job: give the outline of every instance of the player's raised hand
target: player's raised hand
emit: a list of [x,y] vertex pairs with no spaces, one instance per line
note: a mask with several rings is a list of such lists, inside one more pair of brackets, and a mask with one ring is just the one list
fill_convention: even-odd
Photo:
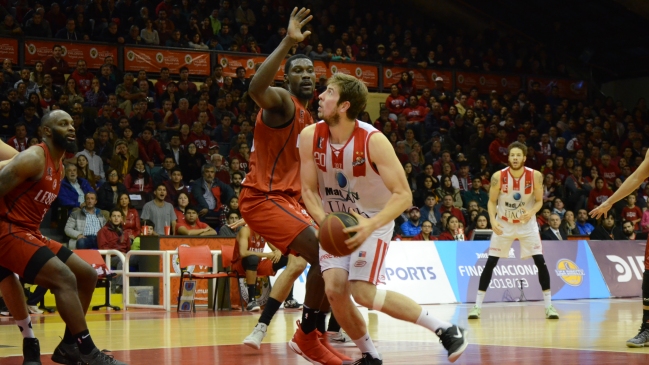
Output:
[[309,9],[303,8],[299,10],[295,7],[292,12],[290,17],[289,24],[287,30],[287,36],[291,39],[296,42],[301,42],[312,33],[309,31],[302,32],[302,28],[313,19]]
[[231,224],[228,224],[228,227],[233,230],[237,228],[245,225],[246,224],[244,220],[243,219],[239,219],[239,220]]
[[496,220],[492,220],[491,224],[492,226],[492,231],[497,235],[502,235],[503,232],[502,227]]
[[611,209],[612,205],[607,200],[589,213],[589,216],[592,218],[599,219],[602,215],[605,217],[607,216],[607,212]]
[[349,227],[344,229],[343,232],[348,233],[355,233],[355,235],[349,239],[344,242],[349,248],[354,250],[360,246],[373,232],[375,228],[370,220],[353,211],[349,212],[357,219],[358,225]]

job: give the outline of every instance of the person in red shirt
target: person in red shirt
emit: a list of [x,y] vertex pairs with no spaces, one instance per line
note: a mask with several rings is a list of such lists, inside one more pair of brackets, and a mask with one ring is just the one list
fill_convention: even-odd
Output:
[[211,140],[209,136],[204,133],[203,125],[199,122],[194,122],[192,129],[192,133],[191,137],[194,144],[195,144],[198,151],[196,152],[205,155],[207,155],[209,151],[209,147]]
[[409,97],[409,105],[404,109],[402,113],[406,115],[407,120],[408,124],[415,123],[422,123],[424,120],[427,113],[426,108],[418,104],[417,97],[413,95]]
[[141,230],[141,224],[138,212],[131,204],[129,194],[123,193],[119,195],[117,203],[117,207],[122,213],[122,217],[124,234],[131,239],[133,239],[139,235]]
[[[452,195],[446,193],[442,200],[443,203],[440,209],[440,213],[449,212],[452,216],[457,218],[459,222],[461,222],[463,226],[466,226],[465,219],[462,211],[454,206],[454,199]],[[447,223],[448,226],[448,220]],[[441,238],[438,239],[441,240]]]
[[77,63],[75,71],[70,75],[75,81],[78,88],[80,94],[85,96],[87,92],[91,89],[92,81],[95,77],[93,74],[87,71],[87,65],[85,60],[79,59]]
[[171,100],[166,100],[163,102],[163,106],[158,112],[160,116],[160,122],[158,125],[158,130],[163,131],[177,131],[180,129],[180,125],[179,120],[175,113],[173,112]]
[[152,168],[153,168],[156,162],[160,163],[164,161],[164,154],[159,143],[153,137],[154,132],[152,128],[148,127],[145,127],[142,133],[142,137],[138,138],[137,140],[139,147],[139,157],[147,164]]
[[622,220],[631,222],[634,226],[634,231],[640,231],[640,222],[642,218],[643,213],[641,209],[635,205],[637,200],[636,195],[632,194],[626,198],[627,202],[627,206],[622,209]]
[[606,185],[602,177],[597,177],[595,180],[595,187],[590,192],[587,205],[588,205],[588,210],[590,211],[596,208],[601,204],[606,201],[609,197],[613,195],[613,191],[609,189]]
[[61,87],[65,84],[65,75],[69,73],[69,66],[67,62],[63,59],[62,54],[62,46],[58,45],[53,45],[52,51],[52,55],[48,58],[46,60],[43,66],[43,70],[45,74],[51,75],[52,79],[52,84]]
[[185,210],[185,217],[184,221],[178,223],[176,229],[177,235],[208,236],[215,236],[218,234],[215,230],[199,220],[197,208],[192,206],[188,206]]
[[413,241],[430,241],[439,240],[434,236],[432,235],[433,225],[430,221],[426,220],[422,223],[422,225],[421,232],[412,238]]
[[403,111],[406,106],[406,101],[405,97],[399,94],[399,90],[397,85],[391,85],[391,94],[387,98],[385,104],[390,113],[396,116],[400,115]]
[[186,98],[182,98],[179,100],[178,107],[174,112],[181,126],[182,125],[191,125],[194,121],[194,114],[189,108],[189,102]]
[[15,149],[19,152],[23,151],[29,147],[29,140],[27,136],[27,132],[26,125],[21,122],[15,124],[15,136],[11,137],[7,142],[7,144]]
[[598,168],[601,176],[608,185],[609,187],[614,185],[615,181],[621,174],[620,169],[615,165],[611,163],[611,159],[610,155],[606,154],[601,157],[601,163]]
[[438,241],[464,241],[464,234],[460,226],[460,222],[458,218],[452,215],[452,216],[448,218],[446,224],[445,229],[438,237]]
[[497,133],[497,138],[493,141],[491,143],[489,147],[489,154],[492,164],[497,165],[508,165],[508,144],[506,140],[507,134],[506,130],[501,128]]
[[168,68],[167,67],[163,67],[160,71],[160,77],[156,83],[154,88],[157,96],[159,98],[165,93],[167,86],[168,83],[172,81],[170,78],[170,72]]
[[563,185],[564,183],[566,178],[570,175],[570,171],[565,167],[564,158],[563,156],[556,156],[555,159],[555,164],[554,173],[556,180],[561,181],[559,182]]
[[424,107],[425,109],[429,109],[432,107],[429,103],[431,95],[431,93],[429,88],[424,88],[422,91],[422,95],[420,96],[418,101],[418,105]]

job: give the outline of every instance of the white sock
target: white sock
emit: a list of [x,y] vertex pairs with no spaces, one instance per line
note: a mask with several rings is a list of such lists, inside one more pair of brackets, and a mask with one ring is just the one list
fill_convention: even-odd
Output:
[[484,291],[480,291],[480,289],[477,293],[475,306],[479,308],[481,308],[486,292]]
[[545,290],[547,291],[543,291],[543,296],[544,300],[545,308],[549,308],[551,305],[551,290]]
[[28,316],[28,317],[22,320],[15,320],[16,324],[19,328],[24,339],[25,338],[36,338],[32,329],[32,325],[30,316]]
[[451,327],[452,325],[451,323],[441,320],[429,315],[428,311],[422,307],[422,311],[416,323],[416,324],[426,328],[434,332],[435,332],[439,329],[445,330]]
[[368,333],[367,333],[362,337],[353,341],[356,345],[361,351],[363,353],[369,353],[373,358],[377,359],[381,359],[380,355],[376,349],[372,340]]

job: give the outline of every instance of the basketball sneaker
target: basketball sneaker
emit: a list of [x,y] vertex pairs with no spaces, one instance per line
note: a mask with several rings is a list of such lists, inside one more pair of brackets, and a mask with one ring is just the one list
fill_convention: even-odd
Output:
[[61,341],[52,355],[51,360],[56,363],[68,365],[77,365],[81,361],[80,357],[80,353],[78,348],[76,344],[67,344]]
[[43,314],[44,312],[37,307],[39,306],[28,306],[29,313],[32,314]]
[[352,365],[381,365],[383,364],[382,359],[379,359],[373,358],[371,354],[367,353],[363,353],[361,358],[354,362]]
[[294,299],[289,299],[284,302],[284,308],[287,309],[298,309],[302,307],[302,304],[301,304]]
[[243,344],[252,348],[259,350],[262,341],[266,335],[267,331],[267,325],[263,323],[258,323],[254,328],[252,333],[244,339]]
[[638,333],[634,338],[630,339],[626,342],[627,347],[634,348],[649,347],[649,323],[643,323]]
[[23,338],[23,365],[41,365],[40,356],[40,347],[38,339],[34,338]]
[[439,329],[436,332],[436,333],[445,349],[448,351],[448,358],[450,362],[455,362],[461,355],[464,351],[468,345],[468,340],[467,342],[466,335],[467,331],[461,328],[456,325],[454,325],[445,330]]
[[261,309],[260,306],[256,300],[252,300],[252,301],[248,303],[247,308],[247,310],[251,312],[255,311],[259,311]]
[[80,354],[82,364],[87,365],[129,365],[125,363],[117,360],[111,355],[108,355],[106,350],[101,351],[96,347],[90,354],[86,355]]
[[353,359],[341,353],[332,347],[326,334],[324,335],[318,331],[317,331],[321,341],[324,347],[341,360],[342,360],[343,365],[349,365],[353,363]]
[[300,322],[298,319],[297,324],[298,328],[295,333],[292,339],[288,344],[293,351],[304,358],[312,364],[329,365],[341,365],[343,364],[342,360],[328,350],[319,339],[319,335],[317,329],[307,334],[304,333],[301,328]]
[[351,339],[342,328],[339,331],[335,332],[327,332],[326,334],[328,337],[330,342],[334,344],[347,344],[352,343]]
[[481,313],[481,308],[474,306],[469,313],[468,318],[469,319],[480,319]]
[[545,309],[546,319],[559,319],[559,315],[555,308],[551,305],[549,307]]

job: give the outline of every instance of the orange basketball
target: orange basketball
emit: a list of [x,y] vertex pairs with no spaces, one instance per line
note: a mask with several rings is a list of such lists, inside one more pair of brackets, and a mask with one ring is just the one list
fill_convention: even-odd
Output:
[[358,223],[357,219],[350,214],[343,212],[335,212],[326,216],[324,220],[321,223],[319,233],[319,239],[322,249],[332,255],[339,257],[345,256],[350,254],[354,251],[349,249],[345,243],[346,240],[352,237],[356,233],[346,233],[342,230],[348,227],[357,225]]

